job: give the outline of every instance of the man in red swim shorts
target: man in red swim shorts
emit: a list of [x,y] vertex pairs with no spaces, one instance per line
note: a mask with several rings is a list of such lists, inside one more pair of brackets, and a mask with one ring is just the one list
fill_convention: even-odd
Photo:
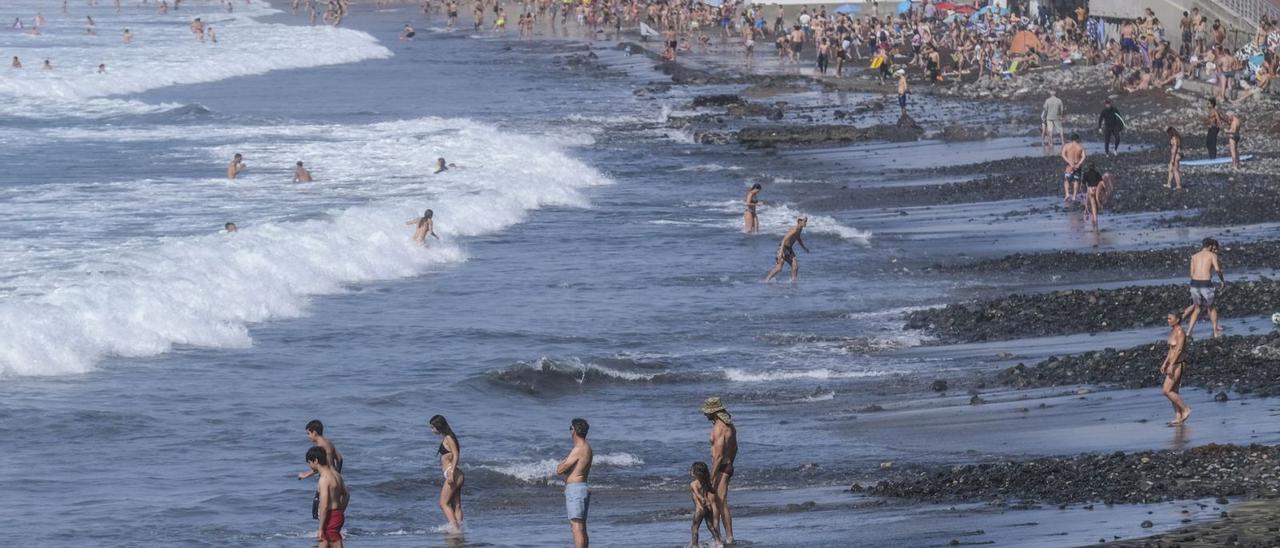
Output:
[[349,493],[339,472],[329,464],[327,452],[322,447],[312,447],[307,452],[306,459],[310,468],[321,476],[317,484],[319,500],[319,527],[316,534],[319,548],[342,548],[343,544],[341,531],[345,522],[344,514],[349,501]]

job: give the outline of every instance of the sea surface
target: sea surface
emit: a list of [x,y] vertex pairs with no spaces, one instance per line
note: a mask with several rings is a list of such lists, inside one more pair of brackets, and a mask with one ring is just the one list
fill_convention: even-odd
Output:
[[[884,212],[883,234],[852,211],[811,215],[799,284],[762,284],[780,237],[799,214],[808,171],[834,176],[811,157],[699,145],[664,122],[672,114],[688,114],[691,95],[727,90],[714,87],[636,93],[662,77],[647,59],[596,42],[591,63],[584,43],[477,35],[420,22],[416,41],[396,40],[402,24],[421,17],[417,8],[358,8],[349,28],[316,27],[256,0],[226,12],[216,1],[190,0],[163,16],[148,4],[72,1],[5,0],[0,21],[49,19],[41,35],[0,30],[0,58],[20,57],[25,69],[0,69],[0,391],[0,521],[12,546],[308,546],[312,481],[303,481],[306,421],[318,418],[346,458],[344,475],[353,493],[346,532],[350,546],[561,546],[569,538],[554,464],[569,450],[569,419],[587,417],[596,454],[591,529],[600,546],[674,546],[688,542],[688,466],[708,458],[708,423],[697,411],[704,396],[722,395],[741,431],[734,499],[739,544],[760,546],[945,545],[973,522],[958,522],[957,508],[901,504],[859,506],[848,480],[891,460],[947,461],[1037,448],[930,443],[931,434],[864,436],[856,410],[894,400],[897,381],[965,368],[965,359],[895,352],[923,341],[900,326],[902,311],[936,303],[963,280],[884,276],[898,256],[955,254],[967,223],[963,217],[907,228]],[[1077,523],[1054,508],[1013,515],[978,506],[968,513],[1007,543],[1052,546],[1063,541],[1018,525],[1043,520],[1088,540],[1107,530],[1132,534],[1147,509],[1116,510],[1114,525]],[[435,438],[425,423],[433,414],[445,414],[459,435],[467,478],[465,538],[443,535]],[[741,233],[742,196],[752,182],[765,184],[760,236]],[[431,208],[440,240],[416,246],[405,223]],[[187,29],[194,16],[215,27],[219,43],[198,43]],[[223,174],[232,154],[242,153],[250,170],[233,182]],[[305,161],[317,182],[291,183],[295,161]],[[848,170],[849,185],[865,183],[880,166]],[[831,94],[822,100],[855,103],[868,96]],[[457,167],[431,175],[441,156]],[[935,143],[926,155],[950,153]]]

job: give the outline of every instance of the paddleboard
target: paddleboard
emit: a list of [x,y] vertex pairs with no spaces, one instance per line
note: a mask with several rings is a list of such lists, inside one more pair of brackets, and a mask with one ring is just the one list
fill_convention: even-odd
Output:
[[[1185,161],[1180,162],[1182,166],[1204,166],[1226,164],[1231,163],[1231,158],[1227,156],[1211,159],[1204,159]],[[1247,161],[1252,159],[1254,155],[1243,155],[1239,157],[1241,161]]]

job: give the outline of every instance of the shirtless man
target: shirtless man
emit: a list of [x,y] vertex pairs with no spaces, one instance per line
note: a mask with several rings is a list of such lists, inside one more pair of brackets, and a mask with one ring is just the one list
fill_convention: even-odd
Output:
[[1062,100],[1058,98],[1055,91],[1050,91],[1050,97],[1045,100],[1042,111],[1042,117],[1043,127],[1042,132],[1044,140],[1043,144],[1046,153],[1052,153],[1055,147],[1053,137],[1056,132],[1065,149],[1066,145],[1065,131],[1062,122],[1064,107]]
[[1083,174],[1082,179],[1086,188],[1084,215],[1086,220],[1091,220],[1095,232],[1099,227],[1099,221],[1098,217],[1101,207],[1101,199],[1103,175],[1097,168],[1095,164],[1091,162]]
[[745,198],[744,227],[744,231],[749,234],[759,233],[759,222],[757,212],[757,208],[761,203],[759,200],[759,195],[762,190],[762,186],[758,182],[751,186]]
[[590,502],[590,493],[588,479],[593,459],[593,451],[586,439],[589,428],[588,421],[575,417],[571,422],[570,430],[573,443],[573,448],[565,459],[557,465],[556,474],[565,476],[565,492],[566,508],[574,541],[575,548],[587,548],[589,544],[587,521]]
[[1170,426],[1180,426],[1189,418],[1191,411],[1179,394],[1181,380],[1186,367],[1185,345],[1188,335],[1182,331],[1180,315],[1171,313],[1166,317],[1171,330],[1167,342],[1169,351],[1160,368],[1160,372],[1165,376],[1162,387],[1162,392],[1172,404],[1174,412],[1174,419],[1166,424]]
[[405,225],[416,225],[416,229],[413,238],[414,242],[425,243],[425,240],[428,235],[432,236],[439,240],[439,237],[435,234],[433,228],[434,226],[433,213],[432,209],[426,209],[422,217],[407,221]]
[[1239,145],[1241,140],[1240,135],[1242,120],[1240,116],[1235,112],[1231,112],[1226,115],[1228,125],[1227,135],[1232,163],[1232,170],[1233,174],[1238,173],[1241,168],[1239,149]]
[[1078,134],[1071,134],[1070,141],[1063,145],[1061,156],[1066,164],[1064,174],[1064,201],[1069,202],[1079,194],[1082,172],[1081,167],[1087,157]]
[[232,180],[237,179],[238,175],[244,172],[247,168],[240,153],[235,153],[227,168],[227,177]]
[[311,174],[304,166],[303,161],[297,161],[294,171],[293,183],[304,183],[313,182],[313,178]]
[[195,18],[191,24],[191,31],[201,43],[205,41],[205,25],[201,18]]
[[1208,153],[1208,158],[1213,159],[1217,158],[1217,139],[1220,129],[1222,116],[1217,107],[1217,100],[1213,98],[1209,98],[1206,120],[1207,133],[1206,136],[1206,146]]
[[238,228],[236,224],[232,222],[228,222],[224,224],[224,231],[227,233],[234,233],[238,231]]
[[711,450],[711,477],[712,487],[722,504],[721,521],[724,525],[725,544],[733,544],[733,533],[731,512],[728,502],[728,493],[730,481],[734,474],[734,464],[738,450],[736,429],[731,416],[718,397],[709,397],[704,401],[701,410],[704,415],[712,424],[710,436]]
[[334,467],[330,466],[328,457],[324,448],[316,446],[309,449],[306,454],[306,460],[312,472],[321,475],[317,485],[317,494],[320,510],[319,525],[316,535],[319,548],[342,548],[343,542],[341,531],[345,523],[345,514],[349,501],[349,494],[341,475]]
[[780,273],[785,265],[789,265],[791,269],[790,278],[791,282],[796,282],[798,275],[798,261],[793,249],[794,244],[798,244],[808,253],[808,247],[803,243],[801,234],[803,229],[807,224],[807,217],[801,217],[797,219],[796,225],[785,234],[780,243],[775,265],[767,275],[764,281],[769,282]]
[[126,28],[123,33],[123,37],[122,39],[124,44],[131,44],[133,40],[133,35],[130,29]]
[[1190,315],[1186,336],[1191,337],[1202,308],[1208,308],[1214,338],[1220,337],[1222,331],[1219,325],[1215,301],[1216,297],[1216,291],[1211,278],[1216,271],[1219,280],[1218,290],[1225,286],[1225,277],[1217,255],[1219,244],[1213,238],[1205,238],[1202,242],[1202,249],[1192,256],[1190,267],[1190,289],[1192,304],[1183,312],[1182,317]]
[[[324,427],[320,420],[312,420],[306,424],[305,429],[308,439],[317,447],[323,449],[329,467],[340,473],[343,467],[343,457],[336,449],[333,443],[323,435]],[[313,519],[320,519],[320,499],[318,494],[313,500],[312,509]],[[313,476],[318,472],[314,469],[298,473],[297,480],[303,480]],[[234,232],[236,229],[234,224],[229,223],[228,232]]]

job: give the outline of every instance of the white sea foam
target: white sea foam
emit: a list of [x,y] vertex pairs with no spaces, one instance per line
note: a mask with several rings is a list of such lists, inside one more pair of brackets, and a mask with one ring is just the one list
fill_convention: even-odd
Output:
[[[555,471],[559,461],[552,459],[544,459],[536,462],[521,462],[506,464],[478,465],[481,468],[486,469],[526,482],[536,482],[556,479]],[[643,466],[644,462],[641,458],[625,452],[594,454],[593,461],[594,466],[627,467]]]
[[[308,27],[261,22],[260,18],[277,12],[264,2],[236,3],[236,12],[228,14],[211,0],[187,0],[182,9],[162,16],[151,7],[130,6],[117,15],[110,7],[76,9],[72,17],[51,11],[44,14],[49,21],[38,36],[15,32],[0,33],[0,49],[21,56],[25,69],[6,69],[0,81],[0,114],[17,117],[42,118],[65,116],[94,117],[136,113],[146,107],[138,103],[112,97],[175,85],[210,82],[273,71],[347,63],[392,56],[391,51],[380,45],[374,37],[361,31],[323,26]],[[5,12],[29,17],[56,4],[40,0],[5,0]],[[197,42],[188,26],[193,17],[200,17],[217,31],[218,44]],[[96,37],[85,34],[85,14],[96,19]],[[126,27],[136,36],[131,44],[124,44],[121,36]],[[41,70],[41,65],[47,58],[55,70]],[[106,73],[98,73],[98,64],[106,64]],[[172,106],[159,105],[153,108],[164,110]]]
[[726,379],[732,382],[752,383],[800,380],[825,380],[859,378],[882,376],[890,373],[885,371],[842,371],[824,368],[807,370],[781,370],[751,371],[734,368],[728,368],[723,370]]
[[[248,176],[231,183],[219,178],[69,185],[22,185],[0,189],[0,229],[13,236],[0,243],[0,278],[8,295],[0,304],[0,375],[57,375],[84,372],[106,356],[150,357],[180,344],[222,347],[249,346],[248,323],[304,314],[309,296],[341,292],[346,284],[419,275],[433,268],[466,260],[457,238],[495,232],[522,221],[529,211],[546,205],[589,206],[580,189],[609,182],[603,175],[565,155],[552,141],[507,133],[471,122],[429,118],[363,126],[330,126],[209,128],[192,138],[191,151],[202,162],[224,163],[234,150],[244,153],[251,167]],[[409,241],[412,228],[403,224],[427,207],[434,209],[441,241],[425,249]],[[323,158],[323,164],[312,166],[320,182],[303,186],[290,184],[288,168],[298,158]],[[437,177],[428,175],[435,158],[447,154],[459,167]],[[211,234],[224,220],[236,220],[242,228],[237,234]],[[131,222],[128,236],[117,235],[113,224]],[[152,136],[158,138],[185,129],[156,129]]]
[[[773,204],[767,203],[757,208],[757,213],[762,233],[782,235],[793,226],[798,218],[807,214],[785,203]],[[809,220],[805,230],[807,233],[831,235],[842,239],[854,241],[864,245],[869,244],[873,233],[842,225],[832,217],[821,215],[807,215]],[[738,200],[710,201],[690,202],[690,206],[734,215],[732,217],[718,221],[716,225],[741,229],[742,224],[741,216],[745,202]]]

